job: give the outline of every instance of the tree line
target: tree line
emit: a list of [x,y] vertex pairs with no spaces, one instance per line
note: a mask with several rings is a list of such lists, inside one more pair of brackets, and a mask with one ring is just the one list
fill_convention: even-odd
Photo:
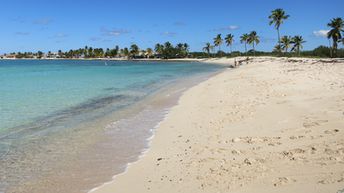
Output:
[[[274,47],[272,53],[278,53],[278,57],[282,55],[287,56],[291,55],[290,52],[293,52],[300,56],[303,45],[306,41],[304,40],[302,36],[298,35],[293,36],[285,35],[281,37],[280,32],[280,28],[284,21],[288,19],[291,16],[286,14],[284,10],[279,8],[272,11],[270,16],[268,16],[269,21],[269,25],[273,25],[277,32],[277,43]],[[330,42],[332,38],[332,44],[329,49],[330,57],[338,57],[338,43],[342,43],[344,46],[344,35],[342,35],[344,26],[344,21],[339,16],[338,18],[334,18],[326,25],[331,28],[326,35]],[[217,46],[219,51],[214,56],[220,56],[227,55],[221,51],[221,46],[224,42],[230,49],[229,56],[232,56],[232,46],[234,42],[234,34],[227,34],[223,40],[222,34],[217,34],[213,40],[213,44],[207,42],[203,48],[203,52],[207,53],[208,57],[212,56],[211,51],[212,53]],[[251,45],[252,47],[251,51],[255,57],[256,53],[256,47],[260,42],[260,37],[258,36],[256,31],[252,31],[249,33],[245,33],[240,36],[240,43],[244,44],[245,51],[244,55],[248,55],[247,50],[247,45]]]
[[10,53],[10,55],[14,55],[18,58],[80,58],[110,58],[123,57],[128,59],[143,58],[161,58],[165,59],[176,58],[184,58],[189,56],[189,45],[186,43],[179,43],[175,45],[169,42],[165,42],[164,44],[156,43],[154,50],[151,48],[144,49],[140,49],[137,44],[133,44],[129,47],[120,48],[119,46],[114,46],[116,47],[112,49],[108,48],[107,49],[99,48],[94,48],[86,46],[84,48],[74,49],[64,52],[59,49],[57,53],[53,53],[50,51],[44,54],[41,50],[36,53],[30,52],[26,52]]

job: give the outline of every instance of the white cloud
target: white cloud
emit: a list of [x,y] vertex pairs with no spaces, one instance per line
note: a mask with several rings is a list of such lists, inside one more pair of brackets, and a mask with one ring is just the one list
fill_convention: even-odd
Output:
[[235,25],[231,25],[223,27],[213,29],[210,31],[229,31],[239,29],[239,26]]
[[175,32],[171,32],[167,31],[160,34],[163,35],[172,37],[178,34]]
[[327,37],[327,32],[328,34],[329,30],[320,30],[316,31],[313,31],[313,34],[318,37]]
[[103,33],[103,35],[108,36],[119,36],[121,35],[130,33],[130,31],[126,29],[115,29],[109,30],[105,28],[102,28],[101,30]]
[[233,25],[226,27],[230,30],[235,30],[239,28],[239,26]]

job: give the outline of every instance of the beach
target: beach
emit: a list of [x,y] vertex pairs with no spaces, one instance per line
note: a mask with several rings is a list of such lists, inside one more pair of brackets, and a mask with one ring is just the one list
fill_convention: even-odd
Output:
[[225,1],[163,1],[159,2],[125,1],[104,1],[95,5],[84,1],[52,1],[48,3],[33,0],[19,1],[3,1],[2,22],[0,53],[0,193],[309,193],[344,193],[344,17],[343,12],[344,0],[322,1],[311,3],[304,1]]
[[[220,74],[216,75],[184,92],[177,105],[173,107],[156,129],[148,151],[136,162],[129,165],[125,173],[115,176],[113,180],[91,191],[93,193],[128,193],[137,192],[166,193],[183,192],[187,193],[206,192],[284,192],[306,192],[321,193],[336,192],[344,188],[344,61],[328,60],[300,58],[284,58],[258,57],[234,69],[229,68]],[[234,59],[213,59],[205,62],[232,65]],[[243,58],[236,58],[239,62]]]

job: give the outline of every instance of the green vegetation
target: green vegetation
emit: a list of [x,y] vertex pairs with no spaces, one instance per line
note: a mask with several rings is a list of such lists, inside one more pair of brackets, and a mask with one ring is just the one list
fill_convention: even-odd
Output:
[[207,45],[204,47],[203,46],[203,51],[207,52],[208,56],[209,57],[210,57],[210,53],[213,49],[214,48],[209,42],[205,44]]
[[289,49],[292,43],[292,38],[289,36],[283,36],[280,41],[280,44],[278,44],[282,47],[280,48],[286,52],[284,53],[288,53],[288,49]]
[[331,39],[332,37],[332,44],[331,57],[336,57],[337,55],[337,51],[338,43],[341,42],[343,43],[343,41],[341,33],[344,32],[343,28],[344,26],[344,20],[343,22],[342,18],[334,18],[326,25],[329,27],[331,27],[331,29],[328,33],[327,35],[328,39]]
[[219,47],[219,53],[221,50],[221,46],[223,42],[223,40],[221,36],[223,34],[218,34],[214,39],[214,47]]
[[[306,51],[302,51],[298,52],[297,50],[293,50],[293,47],[291,51],[292,52],[284,53],[283,52],[283,56],[288,57],[308,57],[325,58],[329,58],[330,56],[330,48],[327,46],[320,46],[312,50]],[[226,57],[247,56],[254,56],[254,53],[252,49],[247,52],[234,51],[230,54],[231,53],[226,53],[221,57]],[[220,55],[216,53],[217,54],[210,54],[210,56],[205,52],[190,52],[190,57],[195,58],[203,58],[216,57],[220,57]],[[255,52],[255,56],[269,56],[280,57],[281,55],[279,51],[275,51],[269,52],[257,51]],[[344,49],[338,49],[337,52],[337,57],[342,58],[344,58]],[[275,46],[278,47],[278,45]]]
[[232,45],[234,41],[234,35],[230,34],[229,34],[225,37],[225,41],[228,47],[229,45],[230,49],[230,54],[232,51]]
[[248,39],[248,43],[251,44],[252,44],[253,52],[255,57],[256,50],[255,49],[255,45],[259,44],[260,40],[259,41],[259,37],[256,32],[257,31],[252,31],[249,35]]
[[175,46],[174,46],[169,42],[167,42],[162,45],[163,44],[156,44],[155,47],[156,55],[154,55],[158,58],[168,59],[173,58],[183,58],[188,57],[189,53],[189,45],[186,43],[180,43]]
[[132,58],[136,58],[134,57],[137,56],[139,53],[139,48],[136,44],[132,44],[130,48],[130,52],[129,56]]
[[295,51],[298,55],[299,56],[300,56],[300,52],[303,47],[302,44],[306,42],[307,41],[304,41],[302,36],[295,36],[292,38],[292,42],[290,42],[294,44],[291,50],[291,51]]
[[247,45],[249,37],[249,34],[245,34],[247,33],[243,34],[244,35],[240,36],[240,42],[243,43],[244,43],[245,47],[245,55],[247,52]]
[[[326,25],[332,29],[327,33],[328,40],[332,39],[332,47],[320,46],[311,51],[302,51],[303,45],[306,42],[301,35],[296,35],[292,37],[288,35],[284,35],[281,39],[280,34],[280,27],[286,19],[288,19],[290,16],[286,14],[283,9],[274,9],[269,17],[269,25],[273,25],[277,31],[278,40],[272,52],[262,52],[256,51],[256,47],[260,42],[260,37],[258,36],[256,31],[253,31],[248,34],[246,33],[240,36],[240,42],[244,45],[245,51],[244,53],[237,51],[233,52],[232,48],[232,44],[234,41],[234,37],[232,34],[228,34],[225,39],[227,46],[230,46],[230,53],[225,53],[221,51],[220,47],[223,41],[219,33],[214,39],[214,44],[213,46],[209,43],[206,43],[206,46],[202,50],[208,54],[203,54],[199,52],[195,52],[191,53],[192,57],[221,57],[225,56],[227,57],[244,56],[242,55],[251,56],[276,56],[297,57],[295,56],[304,57],[344,57],[344,49],[338,49],[338,43],[344,44],[344,35],[342,35],[344,26],[344,21],[340,18],[334,18]],[[213,47],[219,47],[219,51],[214,54],[210,54]],[[247,52],[247,44],[252,45],[252,49]]]
[[[284,10],[282,9],[276,9],[272,11],[270,16],[269,17],[270,20],[269,25],[275,24],[274,25],[277,31],[278,35],[278,39],[277,39],[279,47],[277,48],[281,48],[282,47],[281,45],[280,30],[280,26],[283,22],[285,20],[289,18],[289,15],[286,15]],[[281,49],[278,50],[281,52]]]
[[146,50],[146,54],[147,58],[151,58],[153,55],[154,54],[152,49],[151,48],[147,48]]
[[86,46],[82,48],[74,50],[70,50],[66,52],[62,52],[60,49],[57,53],[51,53],[50,51],[46,54],[40,51],[36,53],[29,52],[21,53],[22,52],[6,54],[3,56],[15,56],[15,58],[39,58],[37,59],[44,58],[87,58],[125,58],[129,59],[142,58],[161,58],[165,59],[176,58],[184,58],[189,56],[189,45],[186,43],[180,43],[174,46],[169,42],[167,42],[163,44],[155,44],[155,54],[152,48],[140,49],[138,45],[132,44],[129,49],[127,47],[120,49],[118,45],[113,49],[106,48],[105,52],[103,48],[94,48]]

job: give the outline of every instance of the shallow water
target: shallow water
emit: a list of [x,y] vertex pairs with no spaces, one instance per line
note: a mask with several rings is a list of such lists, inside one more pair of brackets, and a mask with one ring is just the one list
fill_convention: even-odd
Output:
[[43,60],[16,60],[14,61],[0,61],[0,188],[0,192],[86,192],[91,189],[110,179],[112,175],[123,172],[127,163],[135,161],[147,144],[147,140],[152,134],[152,130],[157,122],[161,120],[167,108],[171,106],[179,92],[192,84],[190,80],[199,80],[222,69],[218,66],[198,63],[124,62],[113,61]]

